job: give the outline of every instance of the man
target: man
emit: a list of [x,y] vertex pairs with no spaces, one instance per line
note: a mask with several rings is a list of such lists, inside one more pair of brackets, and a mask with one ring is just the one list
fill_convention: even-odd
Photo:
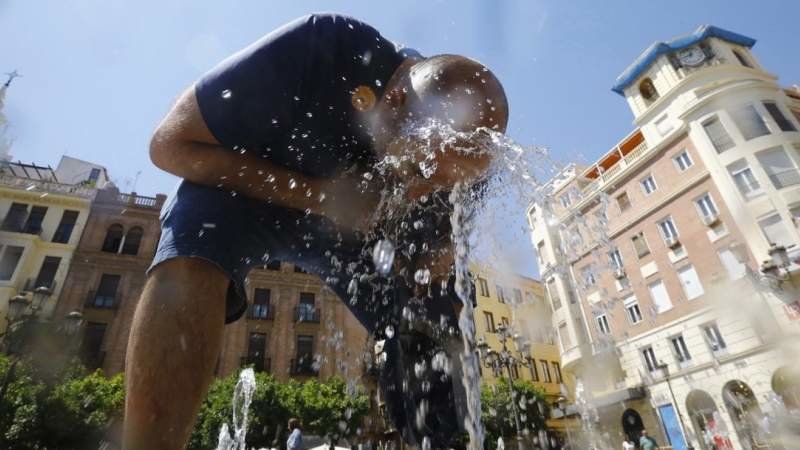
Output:
[[655,440],[655,439],[649,436],[647,430],[643,429],[641,432],[641,436],[639,442],[640,447],[644,450],[658,450],[658,445]]
[[[427,368],[410,388],[408,382],[414,362],[445,350],[454,356],[453,336],[435,336],[430,326],[421,332],[410,327],[401,312],[413,310],[429,324],[440,323],[439,330],[457,328],[454,318],[458,303],[450,290],[438,289],[425,276],[421,286],[413,281],[416,271],[430,270],[430,280],[447,279],[450,262],[448,217],[431,213],[457,182],[473,183],[487,170],[492,156],[479,150],[483,128],[505,131],[508,109],[502,86],[487,68],[467,58],[445,55],[424,59],[412,50],[400,50],[371,27],[347,16],[314,14],[289,23],[222,62],[181,95],[154,134],[149,155],[157,166],[183,179],[162,212],[162,237],[132,324],[127,359],[125,449],[183,449],[210,381],[221,349],[224,324],[237,320],[247,308],[245,281],[248,271],[273,259],[288,261],[320,277],[343,299],[356,317],[386,348],[379,382],[391,418],[407,440],[418,443],[427,435],[436,447],[444,447],[464,419],[453,413],[457,383]],[[406,131],[425,119],[436,119],[466,133],[466,137],[444,142],[410,136]],[[370,255],[372,246],[381,238],[393,239],[397,257],[391,274],[375,268]],[[428,405],[427,414],[416,409],[421,402]]]
[[302,450],[302,435],[300,427],[300,423],[299,419],[295,418],[291,418],[288,422],[288,427],[287,427],[290,432],[286,445],[287,450]]

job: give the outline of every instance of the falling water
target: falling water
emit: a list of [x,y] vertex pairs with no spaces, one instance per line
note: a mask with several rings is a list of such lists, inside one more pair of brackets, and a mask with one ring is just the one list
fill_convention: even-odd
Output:
[[236,385],[232,401],[233,408],[232,415],[233,436],[231,434],[227,423],[223,424],[220,431],[218,442],[216,450],[246,450],[246,439],[249,409],[256,386],[256,382],[254,372],[252,368],[247,368],[241,371],[238,381]]

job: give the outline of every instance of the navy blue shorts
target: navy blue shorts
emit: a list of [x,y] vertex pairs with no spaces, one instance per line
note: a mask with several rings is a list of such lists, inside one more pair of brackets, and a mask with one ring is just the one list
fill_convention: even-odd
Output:
[[[403,307],[410,305],[410,290],[403,278],[397,277],[384,278],[375,275],[371,258],[371,243],[365,241],[362,235],[341,230],[324,217],[306,214],[302,211],[280,207],[241,196],[234,196],[227,191],[199,185],[183,180],[170,196],[161,214],[162,233],[154,260],[148,272],[162,262],[175,257],[197,257],[211,262],[227,275],[230,280],[226,302],[226,324],[238,320],[247,309],[245,282],[250,269],[266,266],[267,262],[276,259],[295,264],[307,272],[316,275],[342,299],[355,316],[370,332],[383,325],[398,322]],[[427,302],[425,315],[438,323],[443,315],[451,325],[456,324],[450,301],[437,294],[434,302]]]

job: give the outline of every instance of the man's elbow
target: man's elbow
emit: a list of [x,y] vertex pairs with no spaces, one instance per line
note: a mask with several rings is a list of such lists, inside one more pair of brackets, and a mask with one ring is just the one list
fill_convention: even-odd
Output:
[[178,156],[178,146],[174,138],[169,131],[165,130],[163,125],[156,130],[151,138],[149,149],[149,155],[151,160],[155,166],[167,172],[174,173],[175,160]]

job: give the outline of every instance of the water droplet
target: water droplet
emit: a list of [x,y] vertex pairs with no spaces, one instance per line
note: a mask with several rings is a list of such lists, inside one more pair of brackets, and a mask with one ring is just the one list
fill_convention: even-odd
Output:
[[424,225],[423,221],[422,220],[418,220],[413,223],[414,230],[420,230]]
[[311,112],[307,112],[306,115],[306,117],[310,118],[314,116],[313,115]]
[[214,223],[203,223],[202,226],[203,228],[212,229],[216,228],[216,224]]
[[370,172],[366,172],[363,174],[363,178],[367,180],[372,180],[373,178],[373,174]]
[[431,450],[431,445],[430,438],[427,436],[426,435],[423,439],[422,444],[422,450]]
[[295,96],[292,98],[296,101],[298,101],[301,99],[297,96]]
[[347,24],[347,25],[349,29],[353,30],[354,28],[354,26],[350,23]]
[[293,178],[292,177],[289,181],[288,185],[290,189],[292,189],[296,188],[297,184],[296,180]]
[[223,99],[227,99],[231,98],[232,94],[231,90],[227,89],[226,89],[221,92],[221,96]]
[[318,198],[320,203],[321,203],[326,199],[326,195],[323,191],[322,193],[320,193]]
[[309,189],[307,189],[305,194],[307,198],[310,198],[312,195],[312,191],[309,187]]
[[378,241],[373,249],[373,262],[376,272],[381,275],[384,276],[390,273],[394,258],[395,248],[391,241],[384,239],[379,241]]
[[395,331],[393,326],[391,325],[387,325],[385,328],[385,334],[388,339],[392,339],[394,337]]
[[422,285],[426,285],[430,283],[430,271],[427,269],[420,269],[415,272],[414,276],[415,282]]
[[236,197],[237,196],[237,192],[235,191],[231,191],[230,194],[232,197]]
[[268,174],[264,181],[266,181],[270,183],[274,183],[275,181],[275,176],[272,174]]
[[382,87],[382,82],[380,80],[376,79],[375,81],[375,85],[378,87]]

